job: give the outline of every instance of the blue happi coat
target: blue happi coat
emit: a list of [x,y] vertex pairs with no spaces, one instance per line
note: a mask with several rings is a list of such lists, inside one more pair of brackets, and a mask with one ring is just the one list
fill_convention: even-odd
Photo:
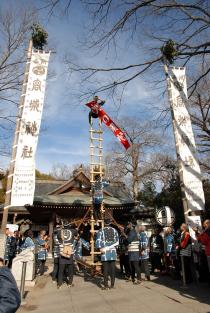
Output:
[[6,239],[5,249],[4,260],[7,261],[9,260],[9,255],[10,249],[11,239],[12,237],[11,236],[7,236]]
[[93,203],[96,204],[101,204],[103,200],[103,188],[108,186],[110,182],[103,180],[102,181],[100,177],[99,179],[94,182],[96,183],[94,183],[92,188],[93,194]]
[[148,259],[149,257],[149,240],[146,233],[144,232],[140,232],[139,237],[140,251],[140,255],[139,259],[142,260]]
[[59,258],[60,256],[60,243],[58,239],[58,232],[56,229],[53,234],[53,257],[55,258]]
[[38,260],[46,260],[47,256],[47,249],[45,247],[46,241],[39,236],[35,239],[35,243],[37,251],[37,256]]
[[139,234],[134,227],[133,229],[131,229],[128,235],[127,241],[128,243],[128,249],[129,261],[139,261],[140,246],[139,245]]
[[175,248],[175,244],[174,237],[172,234],[167,234],[164,238],[164,253],[173,253]]
[[22,251],[28,248],[31,248],[31,250],[34,250],[35,246],[34,242],[33,241],[30,237],[26,237],[22,244],[21,243],[20,250]]
[[86,241],[82,238],[77,239],[79,240],[75,240],[74,245],[74,255],[76,259],[78,258],[82,258],[82,250],[83,246],[86,250],[89,250],[90,246],[89,242]]
[[117,259],[117,255],[116,248],[119,244],[119,236],[117,230],[112,227],[108,226],[101,229],[99,230],[96,237],[96,248],[99,249],[104,249],[104,252],[102,252],[101,257],[101,261],[114,261]]

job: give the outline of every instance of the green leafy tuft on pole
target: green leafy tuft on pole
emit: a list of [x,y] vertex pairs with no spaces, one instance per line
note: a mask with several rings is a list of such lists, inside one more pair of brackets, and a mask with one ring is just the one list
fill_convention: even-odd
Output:
[[163,56],[166,60],[167,61],[171,64],[173,64],[173,63],[175,59],[178,54],[178,51],[177,46],[175,42],[173,40],[169,39],[166,43],[161,49],[162,55],[163,53]]
[[32,36],[33,46],[34,48],[39,50],[43,50],[43,48],[47,43],[48,34],[41,25],[37,24],[34,24],[32,27]]

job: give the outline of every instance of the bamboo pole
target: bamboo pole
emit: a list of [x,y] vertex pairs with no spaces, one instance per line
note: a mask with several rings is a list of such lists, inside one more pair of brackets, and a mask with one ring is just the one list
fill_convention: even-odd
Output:
[[17,151],[17,147],[20,130],[22,116],[25,98],[26,88],[27,88],[28,76],[33,45],[32,39],[30,39],[28,48],[27,53],[27,59],[25,69],[24,77],[21,96],[19,106],[14,137],[12,149],[12,153],[7,180],[7,184],[5,200],[1,228],[1,232],[4,233],[5,231],[8,219],[8,215],[9,209],[11,205],[11,195],[13,179],[15,164]]

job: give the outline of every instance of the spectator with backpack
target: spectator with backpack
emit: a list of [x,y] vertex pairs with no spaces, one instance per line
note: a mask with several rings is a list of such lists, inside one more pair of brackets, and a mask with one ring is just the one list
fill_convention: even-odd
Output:
[[64,279],[64,275],[67,270],[68,275],[67,280],[67,284],[69,287],[73,287],[74,262],[73,255],[73,247],[75,238],[77,234],[77,231],[71,227],[70,223],[66,220],[63,221],[63,226],[62,228],[58,230],[58,234],[57,234],[59,242],[60,252],[59,260],[58,281],[57,285],[58,289],[60,289],[63,283]]

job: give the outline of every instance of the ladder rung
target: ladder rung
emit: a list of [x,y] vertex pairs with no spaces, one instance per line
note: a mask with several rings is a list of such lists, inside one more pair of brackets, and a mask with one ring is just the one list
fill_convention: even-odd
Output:
[[101,252],[90,252],[91,255],[97,255],[101,254]]
[[[95,165],[102,166],[102,164],[96,162],[92,162],[92,163],[89,164],[91,165]],[[101,170],[101,172],[102,172],[102,171]]]
[[[94,172],[94,174],[99,174],[97,175],[103,176],[103,172]],[[94,178],[93,181],[94,182],[95,182]]]
[[103,149],[103,147],[102,146],[98,146],[90,145],[90,148]]
[[94,140],[103,141],[103,138],[101,138],[91,137],[91,140]]
[[100,131],[94,130],[90,130],[91,133],[102,134],[103,134],[103,131],[98,130]]

